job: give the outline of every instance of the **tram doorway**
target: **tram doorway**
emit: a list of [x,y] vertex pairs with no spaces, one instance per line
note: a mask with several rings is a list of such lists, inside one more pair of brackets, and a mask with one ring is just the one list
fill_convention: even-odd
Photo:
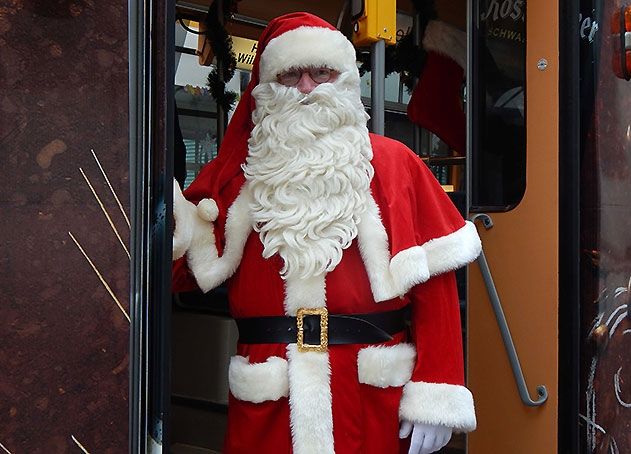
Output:
[[[172,360],[171,443],[173,452],[196,452],[200,449],[216,452],[221,450],[228,401],[227,370],[229,359],[234,353],[237,335],[236,326],[229,315],[225,289],[220,288],[205,295],[189,293],[175,295],[172,316]],[[208,48],[208,41],[197,33],[209,26],[204,21],[209,8],[209,1],[178,2],[176,6],[175,43],[175,79],[176,125],[175,162],[176,178],[186,187],[204,164],[215,156],[223,133],[221,118],[230,118],[232,112],[223,110],[209,93],[207,81],[209,72],[217,66],[217,59]],[[457,153],[437,135],[428,130],[417,127],[407,117],[407,107],[412,95],[398,73],[393,71],[385,79],[385,134],[406,144],[427,162],[465,217],[466,205],[465,156],[463,148]],[[247,86],[258,35],[270,19],[288,12],[302,10],[318,15],[335,25],[348,35],[352,34],[350,19],[349,3],[341,1],[310,2],[274,1],[265,3],[242,1],[237,4],[238,12],[231,15],[224,26],[231,36],[237,62],[235,74],[227,83],[227,89],[240,95]],[[466,60],[466,2],[439,1],[434,4],[440,20],[461,31],[462,59]],[[399,38],[413,33],[415,10],[412,2],[397,2],[397,34]],[[362,99],[371,115],[371,72],[370,68],[362,77]],[[464,435],[455,435],[446,452],[464,452],[466,441]],[[463,270],[458,276],[463,318],[466,312],[466,278]],[[366,61],[370,47],[358,48],[359,59]],[[460,97],[465,92],[463,79],[455,94]],[[465,135],[464,122],[460,134]]]

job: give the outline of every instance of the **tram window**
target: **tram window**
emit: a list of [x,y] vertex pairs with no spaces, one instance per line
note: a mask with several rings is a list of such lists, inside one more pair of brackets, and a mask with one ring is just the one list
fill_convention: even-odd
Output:
[[[393,72],[386,77],[385,82],[385,90],[384,97],[385,101],[405,105],[409,102],[411,95],[401,82],[399,73]],[[360,84],[361,94],[363,98],[369,100],[371,95],[371,72],[367,71],[362,75]]]
[[503,3],[493,0],[475,1],[473,28],[473,70],[471,99],[472,103],[472,166],[471,193],[472,211],[505,211],[514,208],[525,194],[526,178],[525,69],[526,46],[525,0],[518,0]]
[[[178,168],[178,159],[185,170],[184,188],[188,187],[205,164],[217,156],[218,145],[217,136],[217,105],[207,87],[207,77],[214,66],[201,66],[196,54],[198,37],[193,32],[185,30],[178,22],[176,26],[175,93],[177,120],[183,142],[180,146],[181,151],[178,156],[176,146],[175,167]],[[242,93],[245,89],[249,80],[249,72],[237,69],[232,79],[226,83],[227,90]],[[190,22],[187,27],[192,30],[197,30],[196,22]]]

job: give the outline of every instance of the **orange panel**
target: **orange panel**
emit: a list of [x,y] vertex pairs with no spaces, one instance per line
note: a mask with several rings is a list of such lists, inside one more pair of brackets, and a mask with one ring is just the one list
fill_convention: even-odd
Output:
[[[548,401],[541,407],[527,407],[520,400],[509,362],[478,266],[470,265],[470,281],[468,331],[468,383],[475,397],[479,428],[469,436],[469,454],[509,453],[514,454],[544,454],[557,452],[558,310],[558,22],[558,1],[531,0],[527,4],[527,119],[527,188],[523,200],[514,210],[504,213],[490,213],[495,225],[488,232],[479,227],[485,251],[522,366],[531,397],[536,400],[536,385],[545,384],[549,393]],[[537,63],[540,58],[548,59],[546,71],[537,70]]]

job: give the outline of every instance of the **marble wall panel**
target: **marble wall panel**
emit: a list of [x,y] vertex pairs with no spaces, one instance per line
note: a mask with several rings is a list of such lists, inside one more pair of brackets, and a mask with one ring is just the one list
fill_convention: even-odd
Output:
[[581,37],[582,55],[581,89],[582,117],[581,189],[581,316],[582,321],[580,427],[581,452],[602,454],[631,452],[631,320],[629,309],[631,290],[631,147],[631,82],[617,77],[613,66],[616,35],[612,31],[613,15],[626,3],[619,0],[609,0],[602,2],[582,0],[582,25],[595,29],[593,41],[585,32]]
[[0,442],[6,451],[16,454],[80,452],[80,443],[88,453],[126,453],[128,436],[129,292],[129,188],[127,2],[120,0],[102,2],[94,0],[5,0],[0,3],[0,232]]

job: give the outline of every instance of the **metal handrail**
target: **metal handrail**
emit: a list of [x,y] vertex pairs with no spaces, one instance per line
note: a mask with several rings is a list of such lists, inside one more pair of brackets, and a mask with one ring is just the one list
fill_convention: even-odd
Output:
[[[539,399],[533,400],[530,396],[515,347],[512,338],[489,267],[483,250],[477,260],[487,291],[501,334],[506,352],[509,358],[512,370],[521,400],[526,406],[533,407],[540,406],[547,401],[548,395],[547,389],[545,385],[538,385],[536,388]],[[474,223],[479,219],[487,230],[493,227],[492,219],[487,214],[482,213],[471,216],[470,221]]]

